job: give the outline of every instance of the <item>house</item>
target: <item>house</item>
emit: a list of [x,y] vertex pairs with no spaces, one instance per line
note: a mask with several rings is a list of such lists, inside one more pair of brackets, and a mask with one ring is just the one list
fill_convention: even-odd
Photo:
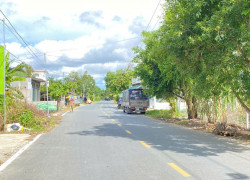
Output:
[[32,73],[32,75],[36,78],[44,80],[44,82],[41,82],[41,85],[45,85],[46,81],[46,75],[47,71],[45,70],[33,70]]
[[41,83],[45,83],[46,81],[42,79],[36,78],[26,78],[26,81],[16,81],[11,83],[11,86],[16,88],[21,91],[24,96],[25,100],[28,102],[33,102],[40,101],[40,87]]
[[46,82],[46,71],[44,70],[34,70],[33,69],[32,74],[34,77],[30,77],[26,78],[26,81],[16,81],[11,83],[11,86],[16,88],[21,91],[24,96],[25,100],[30,103],[31,102],[35,102],[40,101],[40,86],[45,84]]

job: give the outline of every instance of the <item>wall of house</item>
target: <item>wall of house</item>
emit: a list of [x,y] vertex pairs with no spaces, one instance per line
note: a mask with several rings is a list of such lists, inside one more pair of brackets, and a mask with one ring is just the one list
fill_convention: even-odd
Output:
[[[41,79],[45,81],[46,81],[46,71],[44,70],[33,70],[32,74],[37,76],[35,78]],[[45,82],[41,82],[41,85],[45,85],[47,83]]]
[[11,86],[16,88],[21,91],[24,97],[27,102],[32,102],[32,89],[31,78],[26,78],[26,81],[19,81],[11,82]]
[[34,78],[38,78],[43,80],[46,81],[46,71],[44,70],[33,70],[32,74],[35,74],[37,76]]

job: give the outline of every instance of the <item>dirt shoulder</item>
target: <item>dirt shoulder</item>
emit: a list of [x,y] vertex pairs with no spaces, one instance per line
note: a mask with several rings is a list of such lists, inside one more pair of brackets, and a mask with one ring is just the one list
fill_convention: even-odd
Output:
[[151,117],[151,118],[159,120],[166,123],[170,123],[185,127],[195,130],[204,131],[202,132],[210,133],[234,139],[250,144],[250,132],[239,126],[234,124],[226,124],[226,125],[225,129],[218,129],[215,124],[209,123],[207,123],[198,119],[189,119],[191,120],[183,119],[176,119],[178,118],[169,119],[159,118]]
[[34,138],[34,135],[26,134],[0,134],[0,142],[1,146],[0,147],[0,165],[2,164],[18,151],[20,149],[24,146]]
[[15,131],[8,133],[0,133],[0,165],[7,161],[7,160],[17,152],[23,147],[31,141],[39,134],[48,132],[54,129],[55,126],[60,123],[60,122],[62,118],[62,114],[68,111],[68,109],[64,109],[63,111],[51,113],[51,117],[56,117],[52,119],[54,120],[52,121],[49,117],[48,122],[49,122],[47,127],[43,131],[35,132],[34,131],[25,133],[24,131],[22,132],[13,132]]

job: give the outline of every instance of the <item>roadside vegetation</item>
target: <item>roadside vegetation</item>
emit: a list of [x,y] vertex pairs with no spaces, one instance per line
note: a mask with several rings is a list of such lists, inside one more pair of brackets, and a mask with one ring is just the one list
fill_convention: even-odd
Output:
[[181,112],[174,111],[171,109],[169,110],[150,110],[146,111],[146,115],[150,117],[158,118],[163,119],[179,118],[186,118],[186,114],[187,115],[185,112],[179,113]]
[[[181,124],[186,125],[198,123],[206,129],[211,129],[215,134],[228,135],[236,134],[236,131],[242,131],[246,126],[246,113],[250,114],[250,88],[249,39],[250,35],[249,20],[249,2],[246,0],[220,0],[216,1],[210,0],[206,1],[202,0],[167,0],[164,5],[165,11],[162,16],[162,24],[159,29],[151,31],[144,31],[142,34],[142,45],[133,48],[136,55],[132,61],[136,65],[133,71],[133,76],[141,79],[144,90],[148,96],[166,100],[170,103],[171,110],[159,110],[147,111],[146,115],[157,118],[162,118],[166,121],[179,117],[175,103],[177,99],[184,101],[187,107],[187,119],[180,119],[175,121]],[[113,89],[109,79],[111,73],[108,73],[105,80],[107,85],[111,92],[118,94],[115,89]],[[119,89],[120,93],[125,87]]]
[[241,117],[250,112],[250,86],[249,51],[249,3],[245,0],[230,1],[226,0],[215,1],[191,0],[179,0],[181,1],[168,0],[165,5],[165,12],[163,18],[162,25],[157,31],[142,32],[144,47],[135,47],[134,49],[136,56],[133,61],[138,64],[135,68],[135,74],[140,77],[148,95],[150,95],[169,100],[179,98],[186,102],[187,108],[188,119],[195,119],[199,118],[213,124],[218,124],[218,127],[223,127],[220,131],[225,130],[226,126],[220,125],[227,123],[232,112],[237,109],[241,114],[238,120],[240,122]]
[[[42,132],[47,131],[53,128],[58,122],[60,118],[61,117],[53,117],[55,116],[48,117],[44,111],[38,109],[37,106],[33,105],[20,101],[8,101],[7,115],[7,119],[6,124],[19,123],[24,127],[24,132],[33,133]],[[3,113],[1,108],[0,119],[1,126],[0,130],[3,131],[4,126],[3,125]]]
[[109,97],[113,98],[114,101],[117,102],[119,101],[119,94],[124,90],[128,89],[131,83],[133,77],[133,73],[132,68],[128,68],[126,69],[120,69],[115,72],[109,72],[107,73],[105,78],[106,88],[106,95],[107,93]]

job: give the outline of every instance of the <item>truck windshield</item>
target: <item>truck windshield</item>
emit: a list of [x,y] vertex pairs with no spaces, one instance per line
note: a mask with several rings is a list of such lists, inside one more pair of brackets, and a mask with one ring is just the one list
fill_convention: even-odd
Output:
[[147,96],[141,91],[143,90],[131,90],[130,93],[130,99],[135,99],[138,100],[136,99],[140,100],[147,99]]

